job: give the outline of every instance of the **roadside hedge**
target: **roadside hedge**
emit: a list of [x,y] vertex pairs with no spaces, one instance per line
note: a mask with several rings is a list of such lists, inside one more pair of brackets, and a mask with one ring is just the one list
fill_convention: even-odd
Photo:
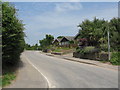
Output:
[[2,2],[2,63],[3,68],[7,66],[11,66],[15,65],[18,61],[20,56],[20,54],[24,49],[25,42],[24,40],[24,36],[25,36],[23,31],[24,29],[24,25],[23,25],[21,20],[18,19],[16,10],[13,5],[7,2]]
[[120,52],[113,52],[111,57],[110,62],[114,65],[120,65]]
[[76,50],[77,53],[85,54],[90,53],[95,53],[99,51],[98,49],[92,46],[87,46],[83,48],[81,48],[77,47]]

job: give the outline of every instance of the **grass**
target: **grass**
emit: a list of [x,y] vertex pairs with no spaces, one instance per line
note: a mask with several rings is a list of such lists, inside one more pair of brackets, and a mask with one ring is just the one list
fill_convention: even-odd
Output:
[[15,73],[5,73],[2,77],[2,85],[3,87],[8,85],[12,83],[10,82],[16,78],[16,77]]
[[3,86],[1,87],[4,87],[10,84],[11,84],[11,83],[16,77],[17,70],[18,68],[18,64],[20,63],[16,63],[16,65],[10,65],[12,66],[5,65],[3,69],[2,67],[2,76],[0,78],[1,82],[2,81],[1,85]]
[[60,52],[62,51],[58,49],[54,49],[56,50],[53,50],[53,52]]
[[0,87],[2,87],[2,76],[0,76]]
[[75,48],[63,47],[54,47],[56,48],[52,51],[55,52],[63,52],[74,49]]
[[108,60],[104,61],[106,60],[102,60],[99,62],[105,63],[110,62]]

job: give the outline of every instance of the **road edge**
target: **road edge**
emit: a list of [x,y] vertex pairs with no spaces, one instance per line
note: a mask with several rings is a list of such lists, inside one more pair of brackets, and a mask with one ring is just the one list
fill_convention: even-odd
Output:
[[[98,64],[94,63],[90,62],[92,63],[86,61],[74,60],[76,59],[66,57],[62,57],[61,59],[65,59],[66,60],[75,62],[82,63],[90,65],[94,65],[100,67],[109,69],[114,70],[119,70],[118,67],[117,65],[117,68],[109,68],[111,67],[108,68]],[[45,55],[53,57],[59,58],[61,57],[58,57],[52,54],[45,54]]]
[[32,63],[26,56],[25,54],[24,56],[30,65],[38,71],[45,79],[47,83],[48,88],[47,86],[48,89],[49,87],[50,89],[51,85],[49,81],[46,76],[42,73],[41,72],[37,67],[33,64]]

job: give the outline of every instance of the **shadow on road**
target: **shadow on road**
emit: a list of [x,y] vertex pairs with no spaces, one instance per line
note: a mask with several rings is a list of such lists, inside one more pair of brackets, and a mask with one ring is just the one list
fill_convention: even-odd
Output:
[[16,65],[10,66],[8,66],[4,68],[2,68],[2,75],[6,74],[7,73],[14,73],[18,71],[18,69],[20,69],[24,67],[24,63],[20,60],[19,61]]

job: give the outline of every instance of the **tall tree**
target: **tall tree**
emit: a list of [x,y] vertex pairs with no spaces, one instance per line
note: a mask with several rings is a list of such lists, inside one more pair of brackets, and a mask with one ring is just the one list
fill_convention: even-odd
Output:
[[52,44],[52,42],[54,39],[55,38],[51,35],[48,35],[47,33],[46,38],[46,39],[48,46]]
[[2,2],[2,40],[3,38],[2,45],[2,54],[3,60],[2,58],[3,68],[6,64],[9,65],[13,65],[17,63],[19,59],[20,55],[20,54],[24,49],[24,31],[23,33],[24,28],[21,20],[18,19],[17,15],[17,11],[14,7],[14,6],[9,3],[5,2]]
[[120,51],[120,35],[119,37],[120,33],[120,18],[114,18],[110,20],[109,25],[110,29],[109,27],[110,31],[110,39],[111,47],[116,50]]
[[94,46],[98,46],[100,42],[99,41],[103,34],[104,29],[105,30],[104,26],[105,22],[105,20],[100,20],[96,18],[95,17],[93,21],[87,20],[83,21],[82,24],[78,25],[79,28],[80,26],[80,32],[79,30],[80,36],[80,38],[86,38],[88,40],[89,44],[89,45]]

